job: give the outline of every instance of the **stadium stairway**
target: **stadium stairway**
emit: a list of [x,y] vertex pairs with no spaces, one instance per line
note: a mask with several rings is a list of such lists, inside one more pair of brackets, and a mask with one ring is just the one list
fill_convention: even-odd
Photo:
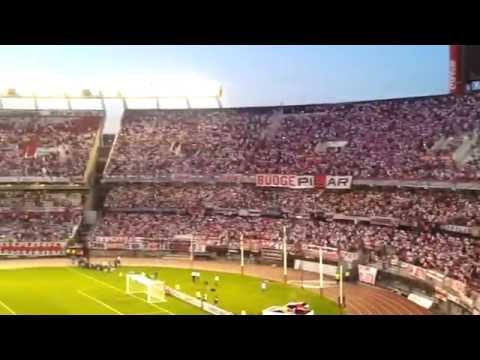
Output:
[[470,155],[478,142],[478,132],[473,133],[466,136],[462,137],[462,141],[455,151],[452,156],[457,165],[460,166],[464,165],[468,160]]

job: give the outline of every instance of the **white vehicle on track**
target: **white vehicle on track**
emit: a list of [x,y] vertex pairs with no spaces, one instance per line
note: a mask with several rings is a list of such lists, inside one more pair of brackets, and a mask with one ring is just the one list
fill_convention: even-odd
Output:
[[262,315],[314,315],[314,311],[310,309],[309,305],[304,302],[293,302],[287,304],[283,306],[273,306],[266,309],[262,311]]

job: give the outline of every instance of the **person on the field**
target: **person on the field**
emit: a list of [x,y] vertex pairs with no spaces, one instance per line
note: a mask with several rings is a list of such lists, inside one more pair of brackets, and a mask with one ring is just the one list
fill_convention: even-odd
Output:
[[218,275],[216,275],[214,279],[215,283],[215,286],[218,286],[219,282],[220,279]]
[[198,272],[192,272],[192,281],[195,283],[200,281],[200,273]]
[[262,280],[261,287],[262,292],[266,291],[267,289],[267,283],[265,279],[263,282]]
[[217,294],[214,298],[214,305],[217,305],[219,301]]

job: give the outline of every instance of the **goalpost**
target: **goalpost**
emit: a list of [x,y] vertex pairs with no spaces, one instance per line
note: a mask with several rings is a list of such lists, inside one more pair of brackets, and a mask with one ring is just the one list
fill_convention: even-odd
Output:
[[165,302],[165,283],[161,281],[157,280],[153,280],[143,275],[135,274],[126,274],[126,294],[135,294],[139,293],[146,294],[148,303],[152,303]]

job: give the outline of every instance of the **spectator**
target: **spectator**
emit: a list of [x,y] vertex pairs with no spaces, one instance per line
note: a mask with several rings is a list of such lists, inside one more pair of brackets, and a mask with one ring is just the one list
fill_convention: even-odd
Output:
[[[278,109],[256,110],[184,110],[130,111],[126,114],[106,172],[107,177],[116,176],[155,177],[176,174],[202,175],[237,174],[251,175],[262,173],[350,175],[360,178],[426,179],[451,180],[458,176],[472,180],[477,178],[478,168],[475,161],[465,166],[453,162],[452,155],[466,137],[471,137],[478,129],[479,93],[460,96],[444,96],[344,104],[321,105],[281,114]],[[331,142],[344,142],[342,146],[331,147]]]
[[66,178],[73,182],[82,181],[90,155],[102,118],[98,117],[87,117],[79,115],[67,117],[50,115],[45,117],[38,112],[27,112],[12,116],[10,112],[6,115],[0,110],[0,138],[2,154],[0,161],[0,177],[6,177],[18,179],[24,177],[53,177]]

